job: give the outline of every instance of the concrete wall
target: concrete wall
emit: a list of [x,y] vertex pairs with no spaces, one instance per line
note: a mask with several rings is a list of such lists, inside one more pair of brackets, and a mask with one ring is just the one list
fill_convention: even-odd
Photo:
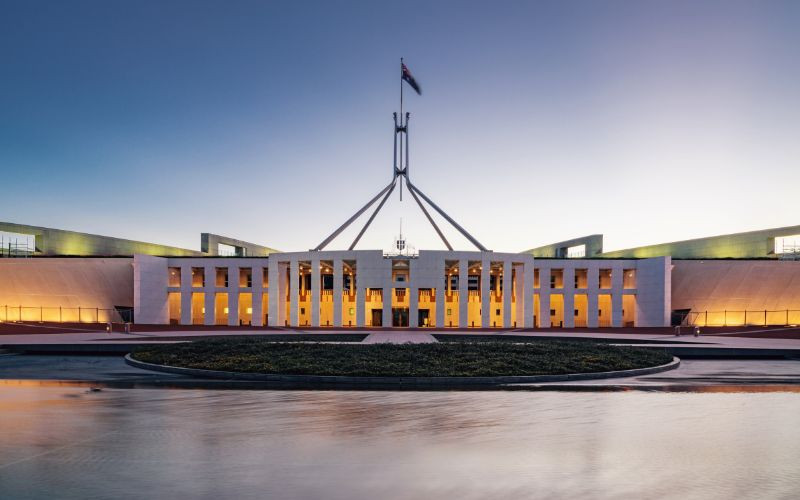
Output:
[[566,255],[559,255],[561,251],[566,252],[566,248],[584,244],[586,247],[585,257],[589,258],[598,256],[603,250],[603,234],[597,234],[588,236],[573,239],[547,245],[527,250],[523,252],[530,254],[537,258],[562,258]]
[[716,260],[673,260],[672,281],[672,309],[690,309],[697,312],[701,311],[788,310],[800,310],[800,261]]
[[629,249],[601,253],[601,257],[622,258],[647,258],[663,256],[670,256],[674,258],[699,259],[734,258],[758,258],[777,257],[774,253],[774,241],[776,237],[800,234],[800,226],[791,226],[786,227],[740,233],[652,245]]
[[218,246],[220,243],[229,245],[235,247],[237,251],[237,256],[247,256],[251,257],[258,256],[265,256],[278,251],[271,248],[259,245],[236,239],[210,233],[201,233],[201,252],[210,255],[218,255]]
[[133,291],[136,323],[144,324],[168,324],[168,309],[167,296],[168,274],[167,259],[148,255],[135,255],[133,265],[134,270]]
[[10,223],[0,221],[0,231],[34,235],[36,243],[36,254],[44,256],[126,256],[131,257],[135,254],[162,255],[167,256],[184,256],[203,255],[197,251],[131,240],[49,228]]
[[[59,321],[57,308],[112,309],[116,306],[132,307],[134,303],[133,296],[133,258],[20,258],[16,259],[0,259],[0,309],[0,318],[4,318],[5,306],[20,306],[31,308],[21,319],[38,320],[38,314],[33,308],[45,307],[43,320]],[[62,311],[64,321],[74,321],[74,311]],[[81,318],[87,321],[91,320],[92,312]],[[11,313],[8,319],[16,319],[15,313]]]

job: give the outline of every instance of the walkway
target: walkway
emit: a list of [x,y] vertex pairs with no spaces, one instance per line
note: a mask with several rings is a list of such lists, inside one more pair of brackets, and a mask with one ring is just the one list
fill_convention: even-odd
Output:
[[399,331],[397,332],[377,332],[369,334],[362,342],[364,344],[390,343],[395,344],[414,343],[412,344],[433,343],[439,342],[429,333],[419,332]]

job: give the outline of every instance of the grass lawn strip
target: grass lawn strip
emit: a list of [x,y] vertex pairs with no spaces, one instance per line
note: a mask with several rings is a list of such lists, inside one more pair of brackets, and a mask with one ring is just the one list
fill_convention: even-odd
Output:
[[216,339],[177,344],[140,346],[131,354],[134,359],[150,363],[196,369],[271,374],[346,376],[451,377],[553,375],[635,369],[661,365],[672,361],[672,356],[661,350],[614,346],[583,342],[562,341],[546,339],[522,344],[503,342],[456,342],[432,344],[378,344],[366,345],[278,343],[256,338],[243,339]]

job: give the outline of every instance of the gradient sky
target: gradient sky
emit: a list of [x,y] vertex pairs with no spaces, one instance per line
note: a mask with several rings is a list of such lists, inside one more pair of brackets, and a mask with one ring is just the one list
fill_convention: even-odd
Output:
[[[490,249],[510,252],[592,233],[604,233],[607,250],[660,242],[800,223],[800,2],[754,1],[352,2],[248,1],[1,1],[0,6],[0,219],[199,249],[199,232],[219,233],[292,252],[313,247],[391,180],[392,112],[398,108],[399,58],[403,56],[425,92],[421,98],[406,93],[411,119],[411,174],[413,182]],[[402,216],[405,236],[416,248],[444,248],[409,197],[394,195],[358,248],[389,248]],[[358,228],[353,229],[329,248],[346,248]],[[469,244],[449,230],[456,247],[469,249]]]

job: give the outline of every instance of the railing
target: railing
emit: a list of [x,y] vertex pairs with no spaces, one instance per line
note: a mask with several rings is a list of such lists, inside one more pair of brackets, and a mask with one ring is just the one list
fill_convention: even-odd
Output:
[[131,322],[133,318],[133,308],[115,309],[88,307],[58,307],[36,306],[14,306],[6,305],[0,307],[0,322],[46,322],[69,323],[96,323],[119,322]]
[[800,310],[725,310],[721,311],[690,311],[682,323],[685,326],[787,326],[800,324]]

